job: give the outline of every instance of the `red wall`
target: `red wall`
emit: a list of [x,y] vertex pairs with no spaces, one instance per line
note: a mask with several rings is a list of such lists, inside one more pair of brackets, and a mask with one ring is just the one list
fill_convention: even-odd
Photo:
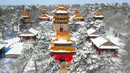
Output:
[[54,57],[57,62],[58,60],[59,62],[60,58],[65,58],[66,60],[66,62],[71,62],[73,58],[73,54],[52,54],[50,55]]
[[20,36],[20,41],[27,40],[31,39],[36,40],[36,36],[26,36],[28,37],[24,36]]

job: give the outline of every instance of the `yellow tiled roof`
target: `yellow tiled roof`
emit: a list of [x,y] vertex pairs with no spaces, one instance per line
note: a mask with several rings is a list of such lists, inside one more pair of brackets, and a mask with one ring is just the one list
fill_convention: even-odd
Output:
[[54,13],[58,11],[59,10],[63,11],[67,11],[68,12],[67,10],[69,9],[65,8],[63,4],[60,4],[56,9]]
[[41,9],[44,11],[46,11],[46,8]]
[[52,22],[71,22],[68,20],[55,20]]
[[52,18],[70,18],[70,16],[55,16]]
[[48,50],[61,51],[59,50],[71,52],[76,52],[76,49],[71,46],[56,46],[52,47]]
[[47,14],[42,14],[44,15],[40,16],[41,19],[43,17],[50,18]]
[[98,11],[95,11],[94,14],[94,16],[100,16],[102,14]]
[[23,11],[22,16],[30,17],[30,16],[29,12],[24,12]]
[[76,13],[75,16],[75,18],[81,17],[79,18],[85,18],[78,13]]
[[31,22],[31,20],[29,19],[27,19],[23,22]]

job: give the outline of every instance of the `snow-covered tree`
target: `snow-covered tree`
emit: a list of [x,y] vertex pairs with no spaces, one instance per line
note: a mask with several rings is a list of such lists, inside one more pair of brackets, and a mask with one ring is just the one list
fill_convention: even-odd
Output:
[[11,73],[23,73],[25,68],[27,64],[31,58],[33,54],[34,53],[32,53],[35,48],[32,47],[34,47],[33,44],[35,42],[31,41],[28,41],[24,42],[23,46],[24,50],[23,48],[20,58],[19,56],[16,62],[16,63],[13,68],[10,72]]

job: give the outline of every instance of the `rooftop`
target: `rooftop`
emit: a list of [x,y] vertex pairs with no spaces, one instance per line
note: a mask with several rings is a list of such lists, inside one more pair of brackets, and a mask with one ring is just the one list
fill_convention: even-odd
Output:
[[73,16],[76,18],[85,18],[82,16],[78,13],[77,13]]
[[57,13],[69,13],[69,10],[66,8],[65,8],[63,4],[61,4],[52,12]]
[[39,17],[40,18],[49,18],[51,17],[47,14],[44,14]]
[[30,30],[25,30],[25,31],[19,34],[19,36],[36,36],[38,33],[38,31],[32,28],[28,29]]
[[30,17],[30,16],[29,12],[23,12],[22,15],[22,17]]

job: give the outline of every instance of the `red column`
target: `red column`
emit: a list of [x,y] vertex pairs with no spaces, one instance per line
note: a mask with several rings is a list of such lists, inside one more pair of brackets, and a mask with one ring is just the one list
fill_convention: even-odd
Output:
[[23,37],[21,35],[20,37],[20,41],[22,42],[23,41]]
[[100,54],[100,52],[97,48],[96,51],[99,56]]
[[116,49],[114,52],[114,56],[118,56],[118,51]]

